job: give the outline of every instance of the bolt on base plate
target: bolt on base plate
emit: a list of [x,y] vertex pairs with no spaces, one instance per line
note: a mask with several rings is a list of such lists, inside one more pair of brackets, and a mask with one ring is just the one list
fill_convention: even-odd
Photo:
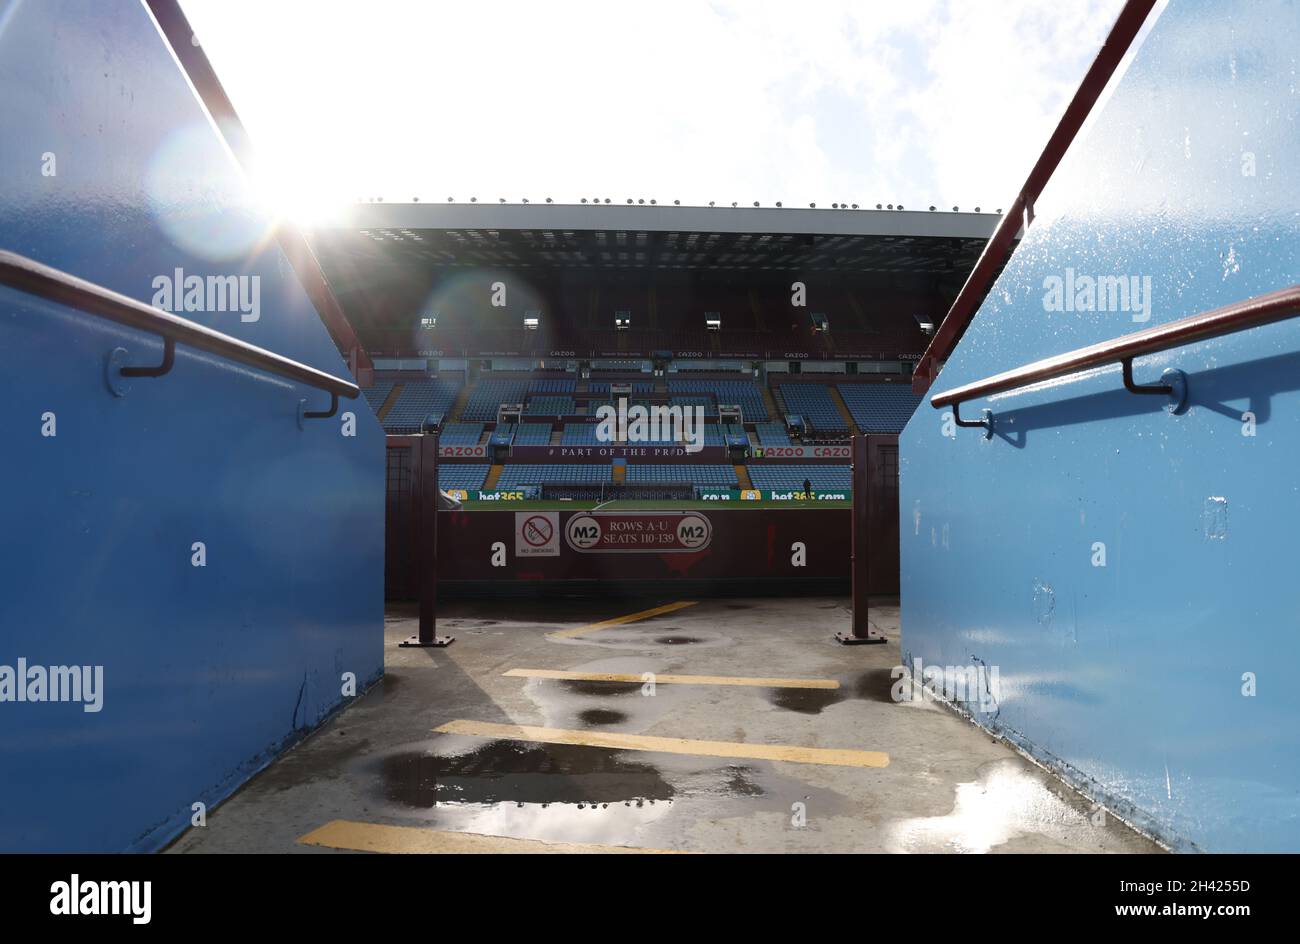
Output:
[[855,636],[850,633],[841,632],[837,632],[834,637],[840,644],[849,645],[881,644],[887,642],[887,638],[873,629],[869,631],[867,636]]
[[435,636],[433,640],[429,642],[421,642],[418,635],[413,635],[398,644],[402,648],[438,648],[447,647],[455,641],[455,636]]

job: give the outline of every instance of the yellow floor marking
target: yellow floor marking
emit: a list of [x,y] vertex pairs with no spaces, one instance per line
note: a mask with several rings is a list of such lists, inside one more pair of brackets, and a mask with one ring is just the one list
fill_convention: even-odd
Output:
[[671,850],[578,843],[552,842],[437,830],[423,828],[385,825],[342,820],[335,820],[297,839],[298,843],[346,850],[395,854],[498,854],[502,853],[673,854]]
[[[654,683],[760,687],[775,688],[818,689],[839,689],[840,683],[833,679],[807,679],[663,674],[645,673],[652,676]],[[512,669],[502,674],[507,677],[514,677],[605,682],[642,683],[650,680],[640,674],[594,673],[541,669]]]
[[888,767],[890,758],[884,752],[684,739],[609,732],[586,731],[456,720],[435,728],[434,732],[504,739],[680,754],[768,760],[853,767]]
[[552,632],[546,635],[557,638],[570,638],[612,627],[649,618],[695,605],[700,601],[678,601],[669,604],[611,619],[570,629]]

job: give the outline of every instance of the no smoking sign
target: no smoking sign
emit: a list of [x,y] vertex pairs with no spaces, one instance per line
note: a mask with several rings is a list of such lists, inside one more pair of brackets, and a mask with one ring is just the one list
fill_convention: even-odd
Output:
[[558,512],[515,512],[516,553],[516,557],[560,556]]

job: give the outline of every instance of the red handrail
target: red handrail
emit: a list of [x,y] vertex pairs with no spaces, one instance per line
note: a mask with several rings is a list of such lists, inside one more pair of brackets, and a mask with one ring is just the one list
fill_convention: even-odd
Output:
[[[1238,302],[1041,360],[942,392],[931,398],[931,405],[937,409],[947,406],[959,407],[961,403],[977,398],[1024,387],[1117,362],[1125,365],[1126,386],[1132,389],[1130,366],[1133,358],[1300,316],[1300,284]],[[1137,392],[1156,391],[1153,386]]]

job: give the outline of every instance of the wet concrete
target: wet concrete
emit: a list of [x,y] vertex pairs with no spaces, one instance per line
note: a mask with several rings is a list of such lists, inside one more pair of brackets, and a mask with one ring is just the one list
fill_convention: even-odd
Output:
[[[393,610],[386,621],[388,675],[344,712],[257,777],[171,847],[180,852],[274,851],[325,854],[334,850],[298,845],[295,839],[334,819],[538,840],[717,852],[1148,852],[1158,848],[998,742],[932,702],[894,701],[892,668],[899,663],[897,609],[886,601],[871,614],[890,640],[886,646],[844,648],[830,638],[848,625],[847,599],[824,598],[705,601],[667,616],[566,639],[546,634],[671,602],[661,599],[629,601],[556,600],[543,603],[491,600],[448,604],[438,626],[460,640],[447,650],[400,650],[395,644],[414,631],[411,608]],[[887,768],[852,768],[435,734],[433,728],[454,719],[661,737],[886,751],[891,757]],[[716,675],[838,679],[839,689],[788,689],[503,677],[510,668],[558,669],[588,673]]]

